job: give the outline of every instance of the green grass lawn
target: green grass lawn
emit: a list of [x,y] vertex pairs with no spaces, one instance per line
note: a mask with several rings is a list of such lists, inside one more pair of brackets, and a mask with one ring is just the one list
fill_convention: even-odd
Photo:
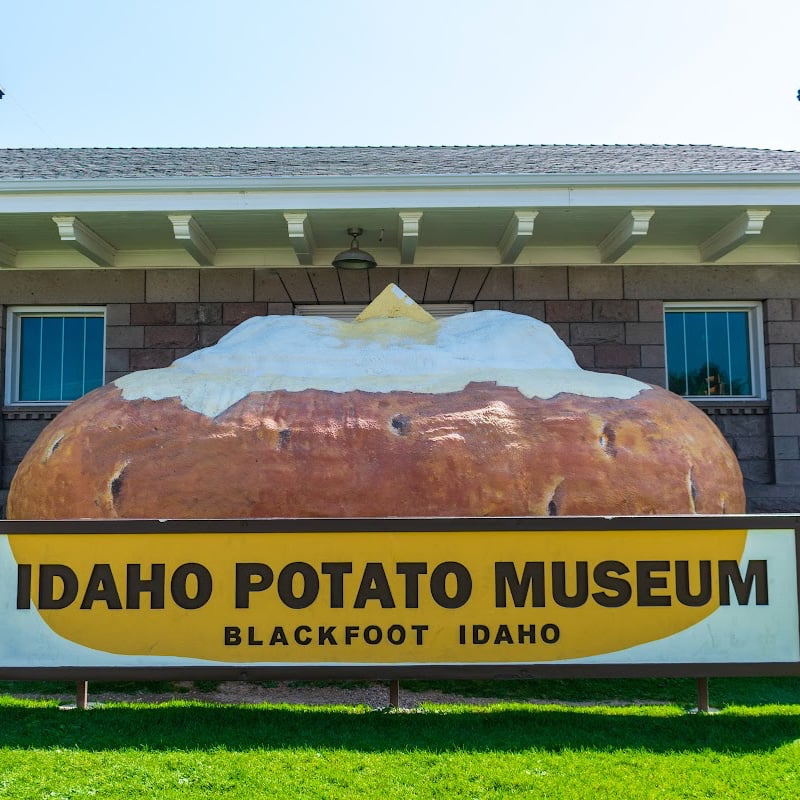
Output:
[[166,705],[110,704],[87,711],[59,711],[55,702],[0,697],[0,798],[247,798],[509,798],[781,798],[800,798],[800,679],[712,681],[712,703],[724,706],[718,715],[686,714],[695,697],[692,681],[524,681],[478,686],[463,681],[456,686],[471,694],[497,696],[504,687],[508,694],[580,694],[584,697],[632,695],[667,703],[647,706],[529,706],[511,703],[486,707],[432,706],[411,712],[376,711],[363,707],[225,706],[177,701]]

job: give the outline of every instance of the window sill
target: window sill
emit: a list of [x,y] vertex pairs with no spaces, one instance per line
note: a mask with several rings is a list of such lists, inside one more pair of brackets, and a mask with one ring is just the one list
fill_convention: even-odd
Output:
[[52,405],[24,405],[4,406],[2,409],[2,418],[8,420],[50,420],[55,418],[63,409],[67,407],[67,404],[54,404]]
[[690,402],[710,416],[723,415],[763,415],[769,413],[770,409],[770,402],[763,400],[746,399],[739,401],[729,399],[716,401],[706,400],[690,400]]

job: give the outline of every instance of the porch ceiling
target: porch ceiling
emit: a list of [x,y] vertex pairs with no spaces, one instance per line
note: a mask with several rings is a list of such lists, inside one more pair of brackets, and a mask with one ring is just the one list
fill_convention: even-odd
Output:
[[[97,207],[78,208],[66,204],[41,210],[16,210],[0,196],[0,265],[7,268],[41,268],[109,266],[240,266],[249,259],[253,265],[329,265],[333,254],[349,246],[348,227],[363,227],[362,247],[371,251],[382,266],[455,264],[468,265],[568,263],[701,263],[708,261],[800,263],[800,193],[795,204],[679,205],[635,204],[540,205],[536,204],[401,206],[246,208],[213,208],[206,202],[181,207],[184,234],[179,233],[174,209]],[[421,212],[418,228],[403,223],[402,213]],[[84,235],[85,247],[75,244]],[[65,230],[78,231],[72,238]]]

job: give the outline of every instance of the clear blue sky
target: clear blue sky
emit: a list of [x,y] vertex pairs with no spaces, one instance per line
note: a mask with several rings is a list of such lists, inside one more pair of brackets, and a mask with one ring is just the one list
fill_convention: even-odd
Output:
[[0,147],[79,146],[174,146],[603,143],[703,143],[800,150],[800,2],[796,0],[604,0],[510,0],[442,2],[438,0],[310,0],[287,3],[251,0],[12,0],[3,8],[0,53]]

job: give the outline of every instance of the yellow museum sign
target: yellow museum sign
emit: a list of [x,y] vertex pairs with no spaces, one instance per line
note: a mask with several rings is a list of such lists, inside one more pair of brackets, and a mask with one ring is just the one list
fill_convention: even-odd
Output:
[[157,523],[153,521],[44,523],[5,523],[1,565],[3,667],[158,666],[458,665],[799,663],[796,535],[794,528],[723,526],[718,517],[710,528],[697,518],[616,520],[588,519],[547,524],[549,520],[272,520]]

